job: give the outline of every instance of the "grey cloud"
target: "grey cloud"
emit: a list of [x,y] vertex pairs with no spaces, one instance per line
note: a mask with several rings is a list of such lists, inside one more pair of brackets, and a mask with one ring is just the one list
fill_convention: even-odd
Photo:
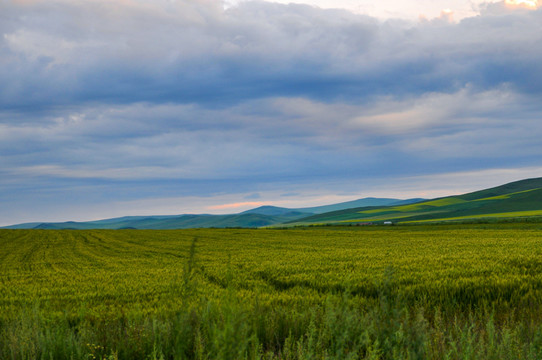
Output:
[[[166,105],[141,104],[78,108],[61,116],[55,112],[42,124],[2,125],[0,152],[3,156],[4,170],[11,169],[20,175],[34,173],[40,176],[110,181],[188,179],[236,179],[242,182],[272,181],[278,177],[305,179],[341,177],[423,171],[445,166],[456,160],[468,168],[474,168],[485,161],[510,165],[529,154],[531,163],[538,156],[542,156],[538,140],[542,133],[539,117],[542,110],[536,103],[536,95],[528,96],[518,94],[506,87],[480,94],[470,87],[452,94],[428,94],[423,97],[404,99],[381,98],[373,104],[328,103],[298,98],[281,98],[249,101],[226,109],[209,109],[194,105]],[[385,159],[393,159],[394,167],[385,166]]]
[[540,115],[542,11],[489,10],[456,24],[440,20],[415,23],[400,21],[378,21],[366,16],[302,6],[251,2],[224,12],[218,2],[199,1],[168,3],[46,1],[24,7],[9,1],[0,4],[0,201],[17,206],[21,215],[26,207],[45,210],[50,202],[71,209],[69,201],[100,206],[109,202],[182,196],[204,197],[235,193],[248,199],[266,190],[279,194],[298,193],[302,187],[354,193],[365,184],[423,174],[536,165],[542,156]]
[[510,12],[467,19],[458,24],[428,22],[418,24],[396,21],[380,22],[369,17],[336,10],[326,10],[300,5],[281,5],[262,2],[248,2],[224,12],[215,2],[179,2],[168,7],[155,5],[125,5],[119,2],[68,3],[53,0],[29,7],[3,3],[2,11],[11,21],[3,30],[4,40],[0,50],[3,65],[0,77],[4,85],[0,94],[0,100],[4,107],[48,106],[54,104],[101,102],[117,103],[154,102],[217,104],[224,106],[249,99],[282,96],[296,96],[328,101],[363,101],[375,95],[403,96],[431,92],[453,92],[468,84],[486,89],[508,82],[522,91],[539,92],[541,71],[539,61],[542,32],[542,11]]

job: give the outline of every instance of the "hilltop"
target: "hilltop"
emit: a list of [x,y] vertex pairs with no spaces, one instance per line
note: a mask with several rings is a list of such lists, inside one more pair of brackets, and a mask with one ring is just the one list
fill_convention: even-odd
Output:
[[264,206],[249,210],[240,213],[223,215],[194,214],[152,216],[131,216],[84,222],[69,221],[65,222],[37,222],[13,225],[3,228],[16,229],[74,229],[78,230],[95,229],[161,229],[216,228],[255,228],[287,223],[333,210],[339,210],[362,206],[373,206],[409,204],[421,199],[411,199],[405,200],[386,198],[365,198],[352,201],[315,207],[302,208],[296,209],[271,206]]
[[13,229],[174,229],[201,228],[248,228],[317,225],[345,225],[397,223],[405,224],[435,222],[495,221],[505,219],[542,219],[542,178],[522,180],[490,188],[464,194],[431,199],[409,199],[405,200],[386,198],[367,198],[315,207],[295,208],[288,208],[272,206],[263,206],[235,214],[222,215],[194,214],[156,216],[132,216],[86,222],[34,223],[21,224],[5,227]]
[[385,222],[400,223],[411,223],[469,221],[493,221],[497,219],[510,219],[542,217],[542,178],[536,178],[518,181],[495,187],[465,194],[438,198],[414,203],[396,206],[368,207],[353,208],[310,216],[296,221],[291,221],[288,225],[341,224],[371,223],[380,224]]

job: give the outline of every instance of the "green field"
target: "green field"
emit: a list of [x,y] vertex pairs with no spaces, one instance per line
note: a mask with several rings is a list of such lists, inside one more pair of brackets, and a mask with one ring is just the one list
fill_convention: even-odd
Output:
[[0,359],[413,359],[542,359],[542,225],[537,224],[315,228],[280,230],[87,230],[0,230]]

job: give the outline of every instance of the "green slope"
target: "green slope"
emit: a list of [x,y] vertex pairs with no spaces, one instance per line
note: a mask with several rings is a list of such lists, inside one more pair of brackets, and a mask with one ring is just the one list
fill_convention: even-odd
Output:
[[345,210],[355,208],[373,206],[387,206],[408,204],[417,202],[425,200],[420,198],[401,200],[402,199],[386,198],[380,198],[369,197],[361,199],[334,204],[314,207],[300,208],[294,210],[310,213],[319,214],[335,211]]
[[391,221],[395,223],[441,221],[463,221],[471,219],[481,219],[529,217],[542,216],[542,178],[534,178],[515,182],[492,188],[456,196],[451,196],[405,205],[377,207],[365,207],[332,212],[310,216],[296,221],[291,221],[288,225],[333,224],[374,223],[382,223],[386,221]]
[[305,213],[305,216],[309,216],[314,214],[318,214],[354,208],[373,206],[385,206],[409,204],[425,200],[420,198],[402,200],[393,198],[381,198],[367,197],[367,198],[327,205],[301,208],[287,208],[271,206],[263,206],[245,211],[241,214],[252,213],[276,216],[279,215],[283,215],[294,212],[301,213]]
[[[167,229],[243,227],[252,228],[270,226],[285,226],[323,224],[381,223],[388,221],[397,223],[439,221],[463,221],[471,219],[533,217],[542,217],[542,177],[518,181],[492,188],[464,194],[417,202],[412,202],[418,199],[403,200],[366,198],[350,202],[314,208],[291,209],[266,206],[250,210],[240,214],[224,215],[186,215],[172,216],[126,217],[89,222],[33,223],[17,225],[9,228],[77,229]],[[374,204],[374,201],[385,202],[387,206],[366,206],[321,213],[322,209],[330,209],[357,204]],[[306,216],[309,211],[315,215]]]
[[20,229],[75,229],[79,230],[96,229],[168,229],[241,227],[250,228],[260,227],[283,223],[306,217],[314,213],[320,213],[340,209],[371,205],[396,205],[415,202],[421,199],[410,199],[406,200],[373,198],[366,198],[353,201],[310,208],[300,209],[284,208],[272,206],[263,206],[237,214],[221,215],[177,215],[155,216],[129,216],[95,221],[81,222],[31,223],[10,226],[5,228]]

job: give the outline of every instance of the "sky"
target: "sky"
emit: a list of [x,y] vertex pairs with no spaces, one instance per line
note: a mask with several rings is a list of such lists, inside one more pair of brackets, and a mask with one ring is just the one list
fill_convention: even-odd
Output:
[[429,198],[463,193],[522,179],[542,176],[542,11],[536,1],[394,0],[369,1],[359,0],[252,1],[184,0],[80,0],[0,0],[0,226],[28,222],[104,219],[117,216],[198,213],[233,213],[265,204],[289,207],[316,206],[366,197]]

